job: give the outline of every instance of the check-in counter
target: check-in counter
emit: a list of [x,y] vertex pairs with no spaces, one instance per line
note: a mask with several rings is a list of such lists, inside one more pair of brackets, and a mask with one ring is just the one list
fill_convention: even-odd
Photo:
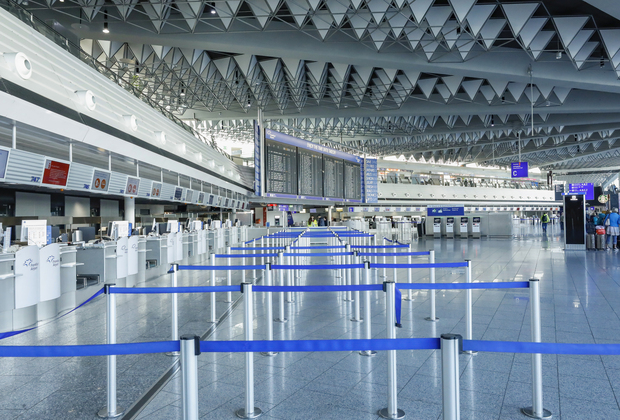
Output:
[[137,283],[140,284],[146,282],[146,270],[147,248],[147,240],[145,236],[140,236],[138,240],[138,274]]
[[149,280],[165,274],[167,265],[167,248],[166,237],[162,236],[149,236],[146,240],[146,261],[147,265],[146,274],[146,279]]
[[190,233],[186,232],[179,233],[179,234],[182,241],[182,253],[183,257],[182,260],[185,260],[189,255],[189,250],[191,246],[190,237]]
[[110,241],[83,248],[78,248],[77,253],[77,262],[81,264],[77,266],[77,272],[78,280],[83,281],[82,287],[78,284],[78,289],[82,289],[89,286],[101,283],[116,283],[117,277],[116,256],[117,242]]
[[0,294],[0,331],[9,331],[13,330],[13,311],[15,307],[15,298],[14,294],[15,290],[15,274],[14,270],[15,262],[15,254],[9,253],[4,254],[0,254],[0,290],[3,290]]
[[77,286],[76,282],[77,274],[77,267],[83,265],[83,263],[77,263],[77,247],[65,245],[60,247],[60,268],[61,290],[61,295],[57,303],[57,308],[59,312],[72,309],[78,305],[76,297],[76,292]]
[[39,302],[37,305],[37,317],[38,321],[46,320],[55,317],[60,311],[58,308],[58,302],[62,294],[61,289],[61,280],[60,243],[53,243],[39,249],[40,260],[39,297]]

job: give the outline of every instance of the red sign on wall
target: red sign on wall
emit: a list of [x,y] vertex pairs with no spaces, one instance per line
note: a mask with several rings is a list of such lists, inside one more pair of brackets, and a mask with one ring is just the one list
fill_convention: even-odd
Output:
[[43,184],[55,185],[60,186],[66,186],[69,172],[70,164],[47,159],[45,165],[42,181]]

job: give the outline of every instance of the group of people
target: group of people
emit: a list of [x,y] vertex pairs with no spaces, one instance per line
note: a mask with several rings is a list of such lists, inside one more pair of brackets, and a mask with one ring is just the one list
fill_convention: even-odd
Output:
[[308,220],[307,225],[309,227],[315,227],[328,226],[326,217],[320,216],[319,215],[318,220],[313,217],[315,216],[311,216]]
[[607,236],[606,241],[607,250],[608,249],[618,250],[617,238],[620,233],[620,216],[618,213],[618,208],[614,208],[609,212],[590,213],[588,222],[591,226],[593,225],[597,230],[601,227],[603,227]]

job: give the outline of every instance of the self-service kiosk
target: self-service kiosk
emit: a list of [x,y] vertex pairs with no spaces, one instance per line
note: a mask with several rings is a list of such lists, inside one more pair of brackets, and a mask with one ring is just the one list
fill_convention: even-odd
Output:
[[433,219],[433,234],[434,238],[441,238],[441,219],[440,217],[436,217],[434,218]]
[[471,233],[473,238],[481,238],[481,230],[480,232],[481,218],[479,217],[473,217],[472,220],[472,229]]
[[454,238],[454,217],[447,217],[446,220],[446,237],[449,238]]
[[466,238],[468,237],[468,233],[469,217],[461,217],[460,220],[460,227],[459,232],[461,237]]

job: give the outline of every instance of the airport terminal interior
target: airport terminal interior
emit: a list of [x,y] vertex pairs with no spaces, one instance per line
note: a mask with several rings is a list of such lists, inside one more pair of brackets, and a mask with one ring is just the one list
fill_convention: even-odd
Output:
[[620,419],[620,141],[620,3],[603,0],[0,0],[0,420],[101,419],[144,420],[251,419],[564,419]]

